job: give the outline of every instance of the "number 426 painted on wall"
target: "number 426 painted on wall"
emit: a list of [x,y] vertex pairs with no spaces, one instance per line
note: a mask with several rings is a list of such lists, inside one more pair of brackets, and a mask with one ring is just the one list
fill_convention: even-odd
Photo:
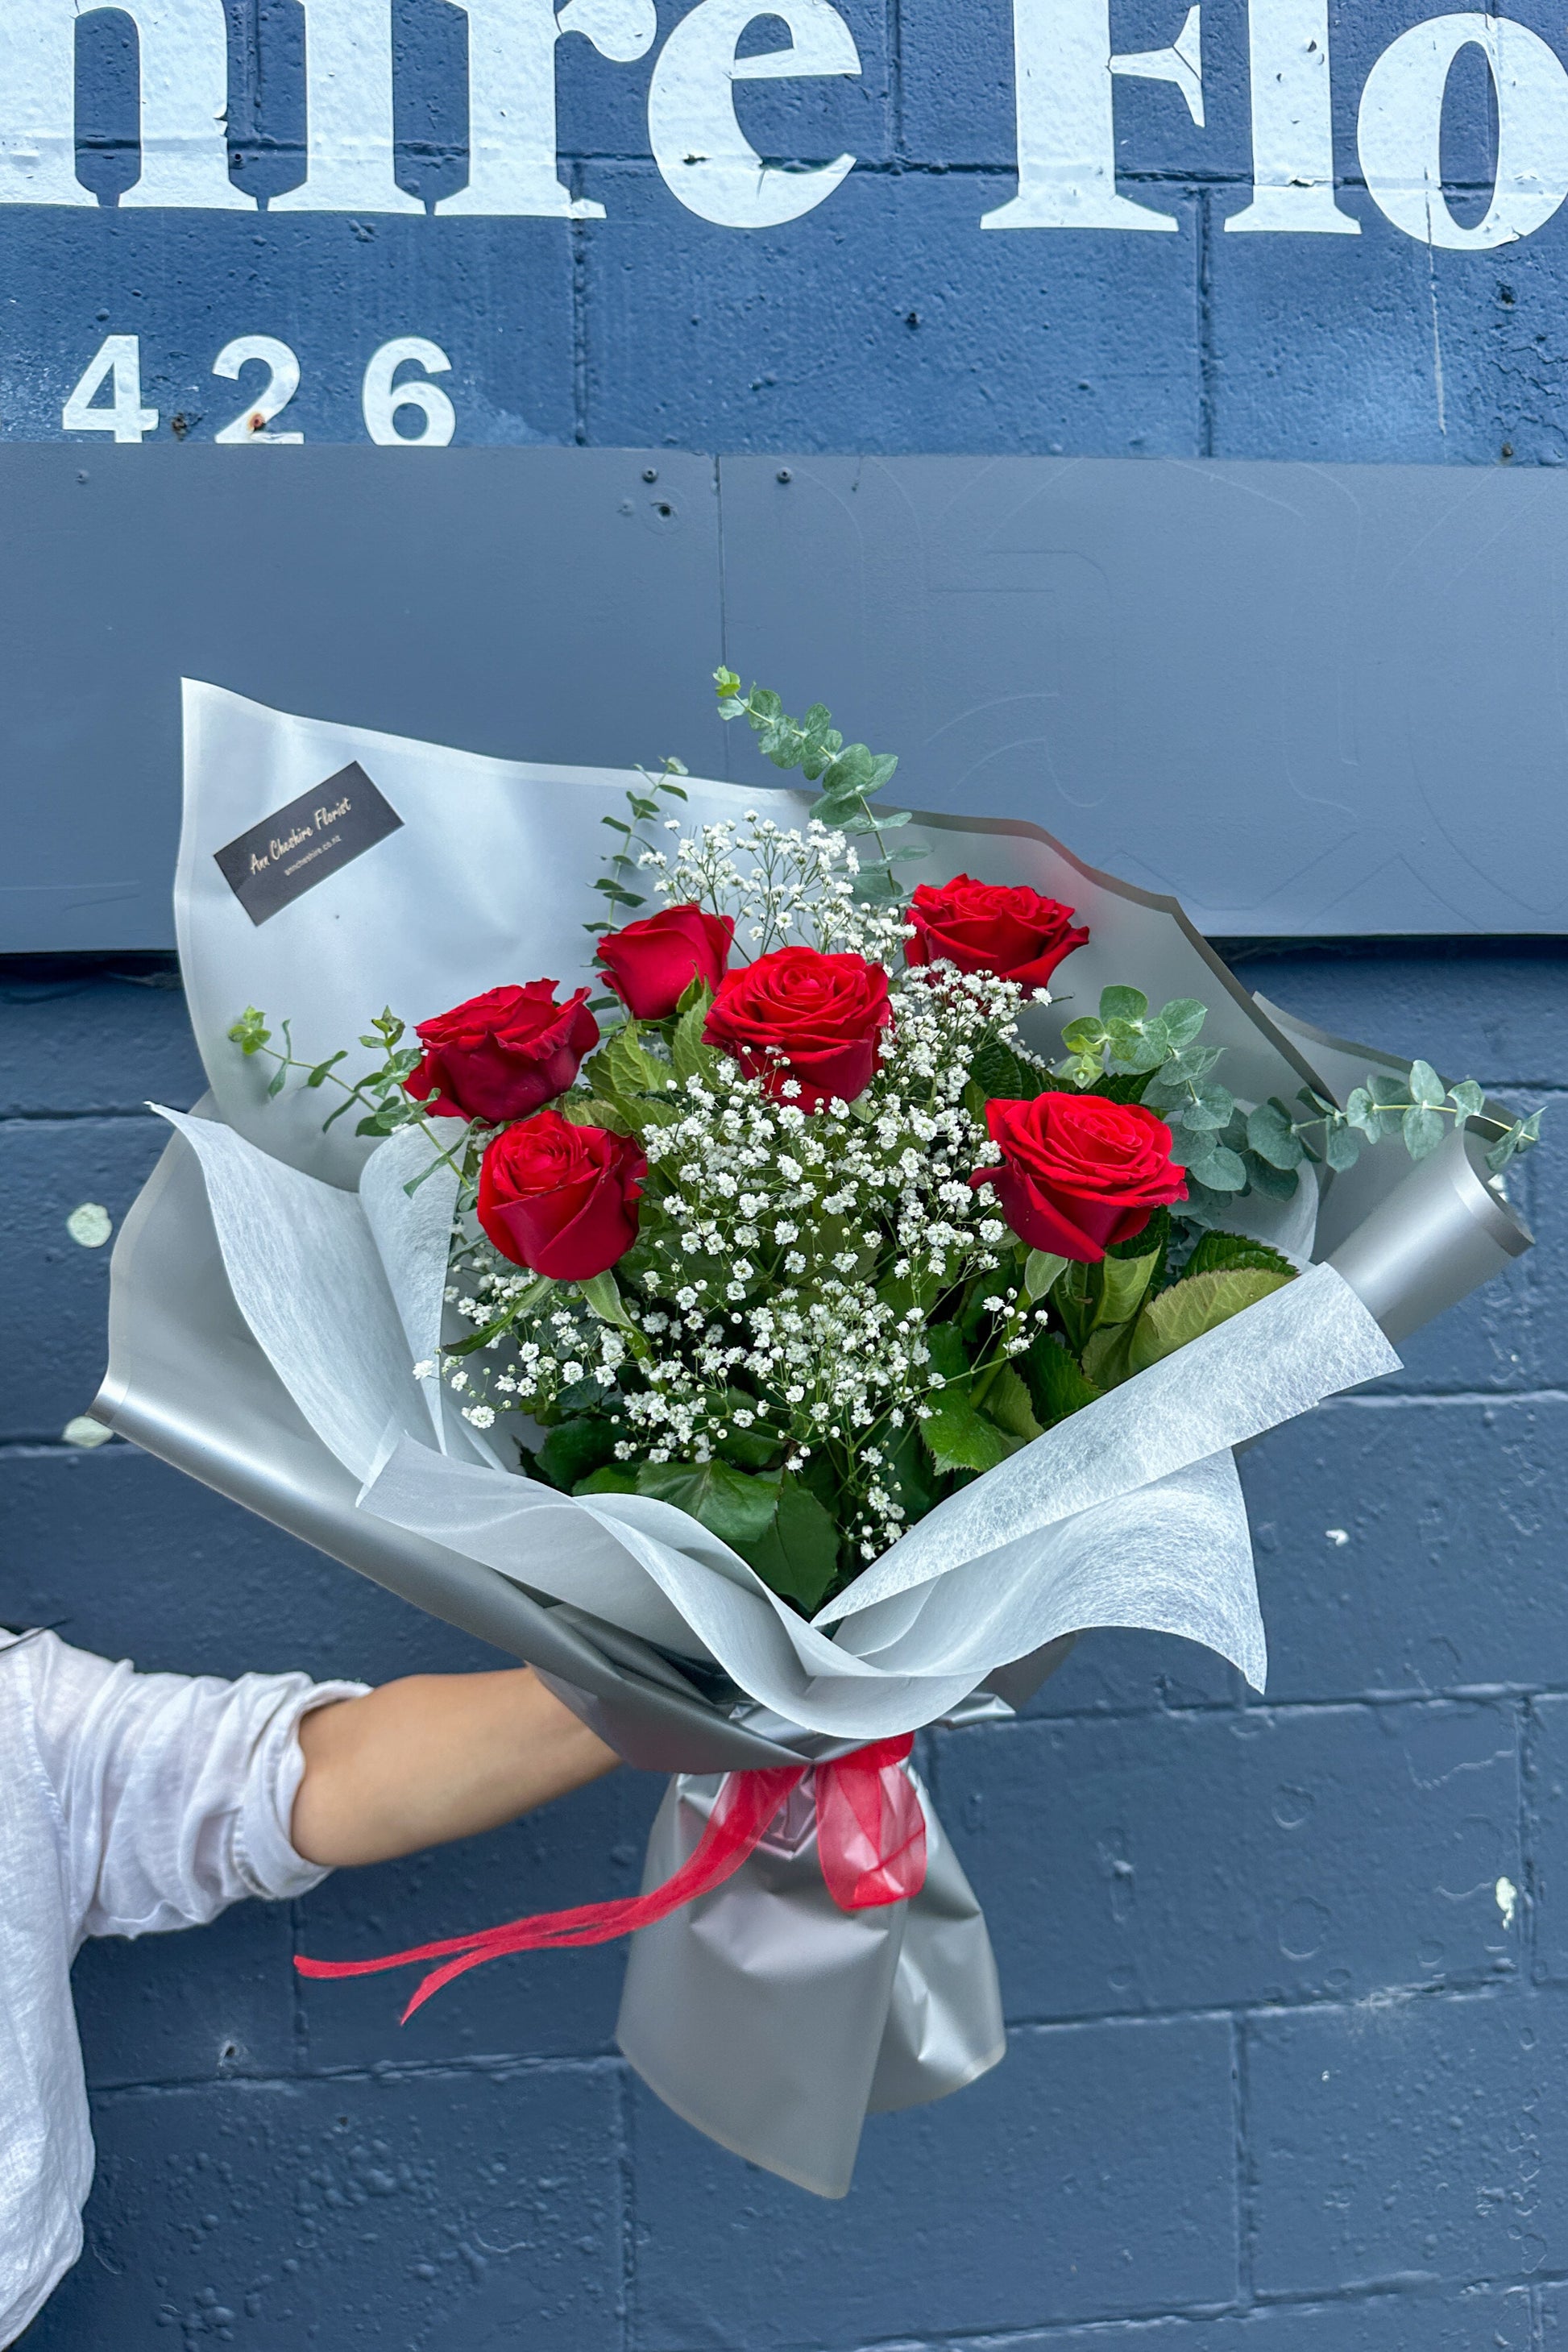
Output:
[[[452,439],[457,420],[450,398],[426,376],[449,371],[450,362],[437,344],[408,335],[387,341],[374,353],[363,373],[361,407],[368,436],[376,445],[417,447],[446,446]],[[142,405],[138,336],[115,333],[106,338],[64,404],[60,422],[65,432],[110,432],[116,442],[137,444],[158,428],[159,411]],[[296,353],[278,339],[260,334],[239,336],[227,343],[214,361],[213,374],[237,381],[246,364],[258,362],[268,371],[263,389],[213,436],[218,444],[298,445],[305,439],[302,431],[270,429],[298,391],[301,372]],[[423,430],[412,435],[401,432],[394,420],[404,408],[416,410],[425,419]],[[427,373],[395,383],[395,371],[407,362]]]

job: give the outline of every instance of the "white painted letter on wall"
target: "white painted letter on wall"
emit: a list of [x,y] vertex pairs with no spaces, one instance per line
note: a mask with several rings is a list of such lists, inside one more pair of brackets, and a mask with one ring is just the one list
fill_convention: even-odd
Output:
[[269,211],[330,211],[422,214],[424,205],[396,184],[394,168],[393,62],[390,0],[304,0],[306,68],[307,175],[304,184],[271,199]]
[[1360,234],[1360,222],[1341,209],[1335,199],[1328,0],[1249,0],[1248,16],[1253,191],[1251,203],[1224,222],[1226,231]]
[[[120,199],[121,207],[173,206],[253,210],[255,203],[228,179],[226,32],[222,0],[114,0],[136,24],[140,47],[142,176]],[[75,178],[75,27],[79,11],[70,0],[4,0],[0,7],[0,203],[94,205],[97,198]]]
[[469,172],[466,187],[436,205],[440,214],[603,218],[603,205],[574,197],[557,174],[554,47],[563,36],[576,33],[614,63],[633,63],[646,54],[657,36],[658,21],[653,0],[569,0],[557,17],[553,0],[451,0],[468,18]]
[[1119,194],[1115,183],[1113,91],[1116,75],[1171,81],[1180,91],[1194,121],[1203,122],[1199,6],[1191,7],[1175,42],[1168,48],[1117,58],[1111,51],[1109,0],[1015,0],[1014,26],[1018,188],[1016,197],[982,218],[985,229],[1076,227],[1174,231],[1176,217]]
[[[856,158],[847,153],[815,170],[786,170],[767,164],[743,136],[736,113],[732,86],[738,81],[860,74],[860,58],[847,25],[827,0],[778,0],[760,8],[753,0],[701,0],[672,31],[656,64],[648,100],[650,142],[661,175],[681,203],[703,219],[735,228],[764,228],[792,221],[822,204],[853,169]],[[792,46],[756,56],[737,57],[737,44],[749,24],[760,17],[779,18],[790,31]]]
[[[1531,235],[1551,218],[1568,194],[1568,74],[1551,47],[1526,26],[1507,17],[1466,13],[1434,18],[1402,34],[1378,58],[1363,89],[1358,124],[1359,154],[1369,191],[1390,221],[1412,236],[1435,247],[1473,250],[1493,247]],[[1441,118],[1448,73],[1460,50],[1471,43],[1482,51],[1491,75],[1497,103],[1497,163],[1492,198],[1483,219],[1468,227],[1456,221],[1441,190]]]

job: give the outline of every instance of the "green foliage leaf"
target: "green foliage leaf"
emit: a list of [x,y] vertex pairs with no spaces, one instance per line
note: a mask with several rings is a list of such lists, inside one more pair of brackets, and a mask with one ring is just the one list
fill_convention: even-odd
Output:
[[[863,866],[855,878],[854,896],[858,902],[877,905],[892,905],[901,900],[905,894],[904,886],[889,859]],[[906,856],[924,856],[924,851],[909,851],[900,854]]]
[[910,1424],[896,1433],[889,1448],[883,1472],[883,1484],[903,1505],[908,1521],[913,1522],[931,1509],[937,1498],[937,1479],[921,1445],[918,1424]]
[[821,1500],[793,1474],[784,1473],[780,1480],[776,1506],[769,1525],[759,1538],[734,1546],[769,1588],[810,1615],[825,1601],[837,1574],[840,1540],[836,1522]]
[[1375,1142],[1397,1127],[1400,1118],[1397,1110],[1387,1114],[1380,1106],[1380,1097],[1373,1091],[1376,1080],[1369,1080],[1368,1087],[1352,1088],[1347,1101],[1345,1116],[1351,1128],[1365,1135],[1369,1140]]
[[1062,1033],[1062,1043],[1073,1054],[1086,1054],[1094,1052],[1103,1044],[1106,1034],[1105,1025],[1095,1016],[1080,1016],[1066,1025]]
[[1479,1084],[1472,1079],[1466,1079],[1449,1089],[1449,1097],[1462,1114],[1467,1117],[1480,1115],[1485,1111],[1485,1095]]
[[1050,1332],[1038,1335],[1026,1353],[1017,1360],[1037,1419],[1047,1429],[1096,1400],[1100,1391],[1088,1378],[1059,1336]]
[[1158,1018],[1173,1051],[1179,1051],[1190,1045],[1201,1032],[1207,1016],[1207,1008],[1201,1001],[1194,999],[1179,999],[1169,1002],[1161,1008]]
[[1401,1124],[1404,1141],[1412,1159],[1417,1160],[1430,1155],[1442,1142],[1446,1129],[1444,1119],[1436,1109],[1419,1102],[1405,1111]]
[[237,1044],[247,1056],[253,1055],[269,1042],[272,1032],[266,1026],[267,1016],[254,1006],[247,1006],[230,1026],[226,1034],[229,1040]]
[[564,1119],[571,1123],[624,1135],[631,1131],[630,1123],[623,1112],[612,1102],[591,1096],[572,1095],[559,1100],[554,1107]]
[[1155,1209],[1142,1227],[1125,1240],[1108,1246],[1107,1258],[1141,1260],[1154,1257],[1157,1261],[1149,1278],[1151,1286],[1156,1286],[1164,1277],[1172,1234],[1172,1214],[1169,1209],[1162,1206]]
[[1271,1166],[1283,1171],[1299,1167],[1305,1156],[1301,1140],[1294,1130],[1294,1124],[1287,1108],[1275,1097],[1258,1106],[1246,1115],[1247,1141],[1249,1149]]
[[969,1358],[958,1328],[952,1321],[930,1325],[924,1336],[929,1351],[931,1370],[947,1381],[963,1378],[969,1371]]
[[1336,1171],[1343,1171],[1354,1166],[1359,1159],[1362,1148],[1362,1138],[1354,1127],[1347,1123],[1334,1121],[1328,1126],[1324,1141],[1323,1155],[1330,1169]]
[[1005,1043],[991,1034],[982,1040],[970,1068],[973,1080],[986,1098],[1031,1099],[1038,1090],[1037,1075],[1026,1067]]
[[1100,1020],[1108,1024],[1113,1021],[1134,1023],[1142,1022],[1148,1012],[1148,999],[1142,992],[1127,986],[1112,986],[1102,990],[1099,1008]]
[[535,1457],[537,1469],[545,1479],[563,1492],[574,1492],[579,1482],[611,1461],[620,1431],[616,1423],[601,1416],[583,1415],[569,1419],[549,1430]]
[[1247,1270],[1274,1273],[1288,1280],[1297,1271],[1282,1254],[1250,1237],[1216,1230],[1203,1234],[1184,1269],[1184,1277],[1219,1271]]
[[1416,1105],[1434,1108],[1445,1104],[1447,1090],[1442,1080],[1428,1063],[1418,1059],[1412,1064],[1408,1081],[1411,1097]]
[[1493,1174],[1502,1174],[1517,1154],[1532,1147],[1539,1141],[1541,1122],[1544,1110],[1541,1107],[1525,1118],[1515,1122],[1488,1151],[1487,1163]]
[[662,1092],[671,1074],[670,1067],[646,1052],[637,1041],[634,1023],[613,1033],[587,1066],[596,1088],[601,1079],[612,1097],[625,1103],[635,1101],[638,1096],[656,1091]]
[[606,1270],[589,1278],[578,1281],[575,1286],[594,1313],[602,1321],[629,1332],[637,1328],[625,1307],[614,1271]]
[[764,1469],[774,1465],[783,1448],[784,1439],[765,1424],[756,1421],[747,1427],[736,1427],[731,1418],[737,1410],[757,1412],[756,1400],[738,1390],[728,1391],[723,1406],[728,1433],[719,1444],[725,1457],[743,1469]]
[[1106,1391],[1124,1381],[1131,1373],[1130,1352],[1135,1327],[1129,1322],[1098,1328],[1091,1333],[1083,1351],[1082,1367],[1085,1377],[1100,1391]]
[[1026,1443],[1042,1434],[1041,1426],[1034,1412],[1028,1389],[1013,1363],[1005,1362],[987,1381],[981,1403],[984,1414],[1009,1434]]
[[[1173,1126],[1183,1125],[1194,1132],[1221,1132],[1229,1125],[1237,1108],[1234,1096],[1223,1087],[1201,1083],[1174,1089],[1165,1088],[1159,1078],[1142,1097],[1150,1107],[1159,1108]],[[1157,1104],[1152,1100],[1156,1087],[1163,1099]]]
[[1179,1165],[1185,1166],[1195,1181],[1211,1192],[1232,1193],[1243,1191],[1248,1182],[1246,1166],[1239,1154],[1226,1146],[1215,1144],[1209,1136],[1187,1138],[1180,1134],[1173,1140],[1172,1158]]
[[1131,1370],[1137,1372],[1167,1357],[1284,1286],[1292,1276],[1264,1269],[1215,1270],[1184,1277],[1148,1303],[1134,1330],[1130,1353]]
[[710,1085],[718,1076],[719,1057],[715,1050],[702,1042],[702,1031],[713,996],[704,984],[700,999],[679,1015],[675,1027],[671,1045],[672,1064],[676,1076],[683,1083],[695,1076]]
[[744,1473],[720,1460],[703,1464],[641,1464],[637,1473],[637,1492],[677,1506],[737,1550],[761,1541],[778,1507],[781,1473]]
[[1293,1197],[1300,1184],[1299,1171],[1279,1169],[1248,1150],[1242,1155],[1248,1180],[1248,1188],[1274,1198],[1286,1199]]
[[1016,1450],[1021,1441],[1008,1435],[975,1406],[965,1386],[937,1393],[931,1412],[921,1422],[921,1437],[939,1474],[960,1470],[983,1473],[995,1466]]
[[637,1476],[632,1465],[610,1463],[595,1471],[578,1482],[571,1491],[576,1497],[607,1494],[624,1495],[638,1492]]
[[1026,1296],[1036,1303],[1047,1296],[1068,1263],[1067,1258],[1031,1248],[1025,1262],[1024,1281]]
[[[1101,1299],[1099,1318],[1100,1325],[1113,1326],[1129,1323],[1135,1318],[1161,1263],[1161,1252],[1157,1249],[1139,1257],[1116,1256],[1108,1253],[1095,1271]],[[1086,1354],[1085,1362],[1091,1378],[1098,1378]]]

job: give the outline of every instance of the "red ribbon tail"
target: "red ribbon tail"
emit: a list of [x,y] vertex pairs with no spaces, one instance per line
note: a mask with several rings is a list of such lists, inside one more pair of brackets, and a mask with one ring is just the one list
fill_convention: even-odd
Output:
[[421,1980],[403,2014],[404,2022],[436,1992],[469,1969],[517,1951],[595,1945],[613,1940],[661,1920],[676,1909],[725,1883],[747,1858],[806,1768],[765,1769],[729,1775],[694,1853],[664,1885],[647,1895],[526,1916],[495,1927],[365,1960],[330,1962],[297,1957],[294,1968],[306,1978],[334,1981],[434,1960],[442,1962]]
[[[598,1945],[658,1923],[679,1908],[725,1884],[753,1851],[785,1800],[811,1768],[800,1766],[732,1772],[725,1779],[705,1829],[690,1857],[667,1882],[648,1894],[526,1916],[500,1926],[368,1959],[331,1962],[296,1957],[294,1968],[307,1979],[335,1981],[434,1961],[403,2012],[403,2022],[441,1989],[471,1969],[514,1952]],[[879,1741],[816,1768],[817,1848],[825,1880],[837,1906],[848,1912],[911,1898],[924,1885],[927,1864],[926,1825],[919,1794],[902,1768],[912,1748],[912,1735]]]

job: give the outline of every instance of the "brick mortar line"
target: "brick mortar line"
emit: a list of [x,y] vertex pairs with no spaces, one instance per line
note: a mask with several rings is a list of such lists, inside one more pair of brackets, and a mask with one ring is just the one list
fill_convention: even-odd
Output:
[[[932,2338],[901,2335],[863,2340],[853,2352],[993,2352],[993,2347],[1065,2340],[1095,2330],[1112,2345],[1122,2331],[1142,2330],[1166,2320],[1194,2326],[1255,2316],[1272,2311],[1335,2310],[1381,2305],[1427,2305],[1439,2312],[1470,2294],[1527,2292],[1537,2286],[1561,2284],[1568,2272],[1531,2273],[1527,2275],[1509,2273],[1414,2281],[1406,2275],[1336,2289],[1260,2291],[1251,2302],[1196,2303],[1142,2309],[1100,2317],[1037,2323]],[[817,2352],[816,2342],[803,2343],[780,2348],[780,2352]]]
[[[891,153],[856,158],[857,175],[946,177],[994,176],[1017,178],[1016,144],[988,156],[953,159],[900,152],[901,82],[895,82],[891,42],[885,108]],[[1239,163],[1234,165],[1139,166],[1117,164],[1117,184],[1226,189],[1250,195],[1253,184],[1250,170]],[[585,164],[637,168],[655,174],[658,168],[650,149],[622,150],[562,143],[556,148],[557,165],[569,168]],[[395,143],[398,155],[426,165],[466,163],[471,152],[468,143],[400,138]],[[238,143],[237,151],[251,161],[308,163],[308,150],[299,142],[255,137]],[[79,151],[96,160],[130,160],[141,154],[140,140],[77,141]],[[768,162],[782,168],[818,168],[834,159],[826,151],[808,152],[769,152]],[[1440,182],[1445,195],[1484,196],[1493,194],[1493,182],[1454,177]],[[1363,177],[1352,172],[1336,175],[1335,193],[1370,194]],[[265,206],[294,190],[279,188],[261,198],[258,216],[265,217]],[[545,215],[497,214],[489,217],[521,219]],[[98,196],[97,209],[119,209]]]
[[1235,2251],[1237,2291],[1244,2305],[1254,2301],[1253,2252],[1254,2227],[1251,2168],[1249,2158],[1249,2122],[1250,2113],[1247,2037],[1240,2016],[1232,2018],[1230,2038],[1236,2243]]
[[[1324,1400],[1319,1410],[1343,1408],[1357,1411],[1426,1407],[1447,1408],[1457,1406],[1490,1410],[1504,1406],[1531,1406],[1568,1402],[1568,1389],[1550,1386],[1533,1389],[1383,1391],[1331,1396]],[[1279,1428],[1290,1427],[1290,1423],[1281,1423]],[[1265,1439],[1274,1433],[1263,1432]]]
[[[432,2080],[465,2081],[525,2074],[612,2074],[629,2083],[631,2069],[618,2052],[563,2054],[479,2053],[473,2057],[380,2062],[371,2065],[308,2067],[296,2073],[233,2071],[200,2076],[155,2077],[131,2083],[90,2086],[93,2097],[100,2102],[193,2095],[233,2086],[246,2091],[298,2089],[302,2084],[387,2085]],[[1512,1972],[1506,1980],[1483,1985],[1425,1986],[1345,2000],[1307,2000],[1297,2003],[1257,2001],[1132,2012],[1110,2012],[1064,2018],[1007,2018],[1009,2038],[1155,2028],[1195,2022],[1225,2025],[1239,2030],[1259,2023],[1329,2015],[1355,2019],[1397,2005],[1496,2005],[1526,1990],[1535,1999],[1568,1998],[1568,1987],[1526,1988],[1521,1977]]]
[[1007,2032],[1018,2035],[1190,2023],[1229,2023],[1238,2033],[1237,2051],[1246,2049],[1246,2029],[1260,2023],[1333,2015],[1360,2020],[1410,2010],[1417,2006],[1504,2000],[1514,1995],[1530,2000],[1567,1991],[1560,1983],[1534,1984],[1519,1965],[1510,1962],[1505,1969],[1482,1979],[1381,1988],[1352,2000],[1307,1994],[1298,2000],[1243,2000],[1217,2007],[1212,2004],[1084,2012],[1060,2016],[1005,2015]]
[[101,2105],[190,2096],[217,2089],[296,2091],[305,2083],[341,2086],[362,2084],[380,2088],[403,2083],[444,2080],[458,2082],[520,2075],[582,2074],[597,2076],[626,2072],[627,2063],[616,2053],[563,2056],[477,2056],[468,2061],[439,2060],[385,2063],[365,2067],[322,2068],[292,2074],[233,2072],[202,2077],[164,2077],[89,2089],[92,2097]]
[[637,2172],[633,2156],[631,2126],[632,2069],[623,2063],[617,2079],[615,2102],[616,2127],[616,2164],[619,2191],[618,2214],[620,2231],[620,2320],[623,2352],[632,2352],[637,2334]]
[[971,1725],[930,1727],[945,1740],[1014,1735],[1024,1729],[1042,1729],[1064,1722],[1139,1720],[1201,1720],[1211,1717],[1232,1721],[1242,1712],[1249,1724],[1342,1713],[1486,1706],[1525,1709],[1537,1699],[1568,1696],[1568,1685],[1486,1685],[1439,1691],[1381,1692],[1276,1701],[1257,1697],[1239,1708],[1229,1699],[1175,1706],[1154,1702],[1145,1706],[1090,1707],[1015,1716]]
[[0,1109],[0,1126],[74,1126],[91,1121],[116,1123],[133,1120],[146,1123],[158,1117],[144,1101],[137,1103],[106,1107],[86,1107],[22,1108]]

